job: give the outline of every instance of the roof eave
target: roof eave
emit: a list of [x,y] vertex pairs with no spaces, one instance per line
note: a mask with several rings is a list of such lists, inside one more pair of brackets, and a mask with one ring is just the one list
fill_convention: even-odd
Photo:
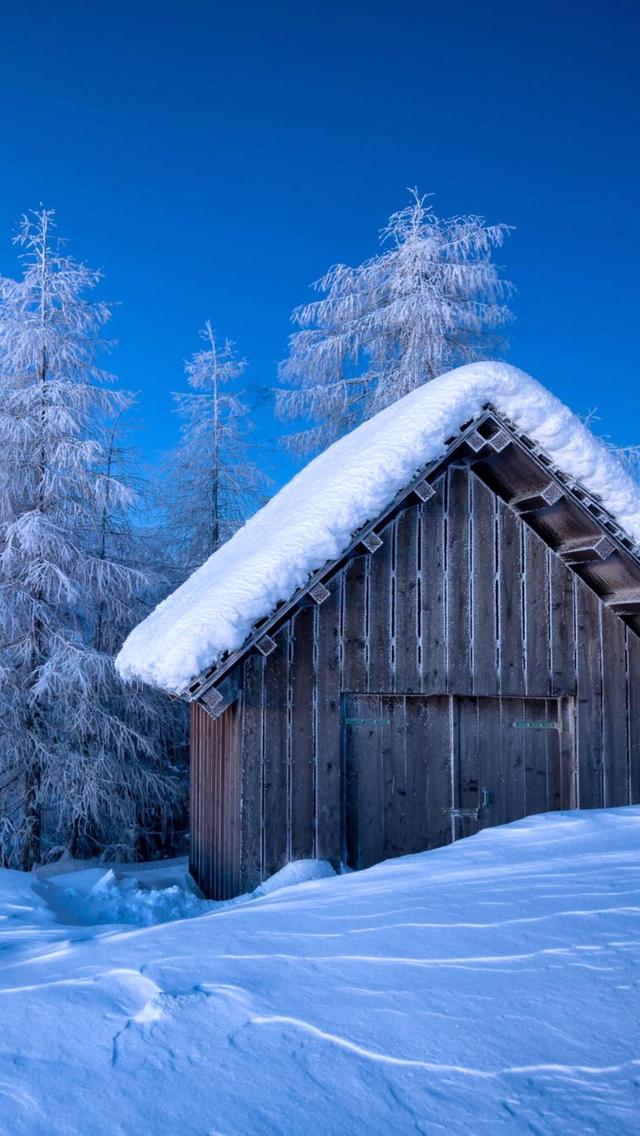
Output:
[[[476,470],[496,459],[515,443],[523,450],[539,474],[524,493],[503,493],[499,486],[492,485],[496,492],[531,523],[534,516],[555,508],[562,496],[592,521],[609,543],[598,548],[594,533],[587,533],[580,548],[580,540],[555,549],[574,569],[579,570],[582,577],[616,611],[640,633],[640,614],[636,615],[636,607],[640,605],[640,550],[596,496],[557,466],[545,451],[488,402],[479,416],[461,426],[457,434],[447,439],[441,456],[423,467],[382,512],[359,529],[341,554],[318,569],[291,598],[255,624],[242,646],[221,658],[190,682],[177,696],[189,701],[205,699],[212,711],[227,704],[233,692],[214,691],[245,656],[255,649],[267,656],[275,645],[272,637],[300,606],[309,602],[322,603],[327,594],[326,583],[353,555],[371,553],[381,542],[377,534],[410,498],[423,501],[432,495],[431,484],[457,453],[470,457]],[[633,563],[637,570],[637,590],[623,579],[620,588],[607,592],[606,580],[601,591],[585,566],[608,558],[615,554],[624,557],[626,564]],[[559,495],[549,492],[549,501],[544,495],[550,485],[555,485]],[[620,605],[615,599],[620,591]]]

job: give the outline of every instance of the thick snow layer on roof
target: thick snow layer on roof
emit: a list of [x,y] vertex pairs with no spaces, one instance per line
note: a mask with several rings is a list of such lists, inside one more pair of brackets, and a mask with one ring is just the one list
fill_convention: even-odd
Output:
[[374,519],[424,465],[445,453],[445,441],[464,423],[478,415],[488,402],[543,447],[559,467],[599,497],[631,537],[640,543],[640,503],[637,486],[607,447],[595,438],[574,414],[538,382],[511,365],[481,361],[452,371],[412,392],[350,433],[313,460],[198,570],[129,635],[115,663],[124,678],[138,678],[172,692],[182,692],[192,679],[225,653],[241,647],[253,624],[286,600],[320,567],[339,556],[359,527]]

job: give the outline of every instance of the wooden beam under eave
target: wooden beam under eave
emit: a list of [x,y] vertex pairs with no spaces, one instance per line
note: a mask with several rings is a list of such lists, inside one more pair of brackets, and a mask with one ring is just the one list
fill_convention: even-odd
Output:
[[640,615],[640,589],[634,589],[632,590],[622,590],[605,597],[606,606],[620,616],[625,616]]
[[205,689],[197,701],[201,703],[211,718],[218,719],[232,703],[236,701],[241,692],[241,684],[239,680],[239,673],[237,669],[222,679],[217,686],[213,685]]
[[266,657],[272,653],[276,649],[277,644],[273,638],[267,634],[264,634],[255,644],[256,649],[264,656]]
[[360,544],[364,547],[367,552],[372,553],[376,551],[382,546],[383,541],[375,532],[371,531],[361,538]]
[[319,606],[327,600],[331,594],[329,590],[320,580],[305,594],[299,606],[302,608],[312,606],[312,607]]
[[413,487],[413,493],[422,504],[429,500],[434,496],[436,491],[428,480],[424,479]]
[[491,434],[487,436],[478,429],[472,431],[462,440],[476,457],[484,453],[489,452],[495,454],[500,454],[511,444],[512,440],[511,436],[501,426]]
[[564,497],[564,489],[554,481],[550,481],[541,488],[517,495],[510,500],[509,504],[519,512],[532,512],[555,505]]
[[602,534],[584,538],[577,538],[564,542],[556,551],[567,564],[578,564],[607,559],[615,550],[615,543],[607,536]]

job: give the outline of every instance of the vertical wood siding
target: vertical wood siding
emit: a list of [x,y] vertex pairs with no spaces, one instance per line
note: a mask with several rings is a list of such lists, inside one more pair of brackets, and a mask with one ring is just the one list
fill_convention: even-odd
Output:
[[197,703],[191,703],[191,770],[190,781],[191,803],[191,848],[190,871],[206,896],[222,899],[236,895],[240,892],[241,872],[240,868],[241,850],[240,815],[242,766],[242,706],[236,702],[216,721]]
[[[576,792],[563,781],[552,790],[563,806],[597,807],[640,801],[640,641],[504,502],[500,500],[465,465],[451,465],[435,484],[436,493],[427,503],[408,506],[379,532],[384,544],[374,553],[355,557],[327,583],[331,595],[321,606],[304,608],[276,635],[277,649],[265,659],[254,653],[240,663],[242,696],[216,723],[195,706],[192,721],[194,873],[208,894],[252,888],[292,858],[319,856],[336,864],[344,857],[346,788],[341,770],[341,702],[347,694],[416,694],[548,699],[565,697],[575,709]],[[484,710],[483,730],[493,731],[504,799],[496,802],[494,818],[509,810],[519,773],[510,772],[509,746],[516,731],[506,730],[498,702]],[[449,799],[446,767],[428,769],[431,819],[444,840],[449,822],[441,817]],[[230,825],[233,807],[238,821],[233,833],[222,833],[221,826]],[[401,774],[412,792],[410,762]],[[219,853],[226,857],[224,868],[211,865]]]

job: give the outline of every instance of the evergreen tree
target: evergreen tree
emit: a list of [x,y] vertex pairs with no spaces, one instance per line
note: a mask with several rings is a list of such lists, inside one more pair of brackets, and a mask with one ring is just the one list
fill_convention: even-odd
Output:
[[252,459],[248,435],[248,407],[237,387],[237,381],[243,374],[247,363],[236,358],[231,341],[226,340],[220,345],[211,324],[208,320],[200,334],[206,345],[184,365],[190,391],[174,395],[177,412],[183,421],[180,446],[170,455],[167,465],[168,502],[166,506],[167,530],[183,576],[192,572],[232,535],[254,509],[258,501],[261,486],[267,481]]
[[640,446],[636,445],[622,447],[614,447],[618,456],[629,473],[640,483]]
[[314,286],[324,297],[295,309],[292,318],[300,329],[291,336],[289,357],[281,366],[281,377],[294,388],[278,391],[277,407],[281,417],[301,420],[305,428],[289,437],[286,444],[296,452],[316,451],[410,391],[455,366],[499,352],[503,344],[496,331],[512,317],[506,302],[512,286],[501,278],[491,255],[508,233],[507,225],[486,225],[483,218],[475,215],[438,219],[427,199],[413,190],[411,204],[391,216],[381,235],[382,251],[356,268],[336,264]]
[[22,248],[22,279],[0,278],[0,677],[0,858],[28,869],[47,852],[109,849],[133,855],[141,827],[171,805],[176,793],[173,777],[163,768],[159,744],[165,730],[158,707],[143,690],[124,689],[112,663],[113,637],[136,621],[138,608],[151,586],[145,565],[132,562],[121,539],[114,536],[112,521],[132,507],[134,493],[118,477],[101,434],[130,405],[130,396],[112,388],[111,377],[98,366],[109,309],[89,296],[101,276],[66,255],[55,236],[53,213],[42,210],[23,219],[16,241]]

